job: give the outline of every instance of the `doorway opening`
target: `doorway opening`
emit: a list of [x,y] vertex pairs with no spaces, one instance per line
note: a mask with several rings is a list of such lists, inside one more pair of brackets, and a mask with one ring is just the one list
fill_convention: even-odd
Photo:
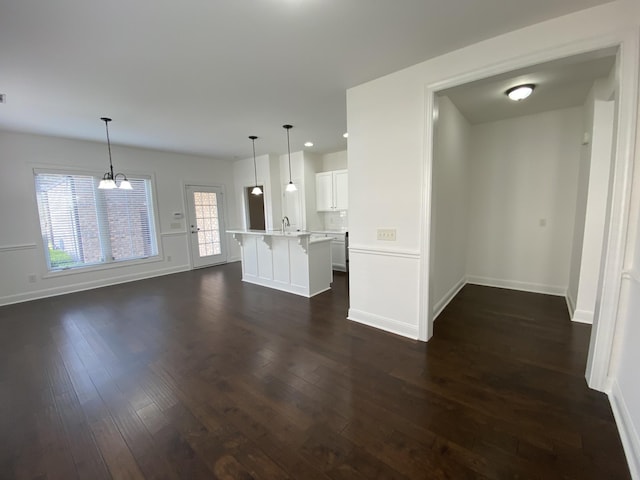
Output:
[[[264,195],[255,195],[251,193],[255,186],[251,187],[245,187],[245,197],[247,208],[247,228],[250,230],[266,230],[266,229]],[[260,189],[264,192],[264,186],[259,185]]]
[[[576,47],[577,54],[567,56],[567,51],[563,50],[564,58],[549,51],[537,58],[553,63],[561,64],[579,59],[588,60],[616,56],[611,76],[615,85],[609,98],[596,98],[600,100],[615,100],[615,126],[610,159],[609,178],[602,179],[605,183],[606,196],[598,206],[604,211],[604,223],[601,227],[600,247],[595,256],[598,267],[598,278],[592,279],[597,285],[593,318],[594,323],[587,366],[587,380],[592,388],[603,390],[606,386],[606,374],[611,356],[611,348],[617,313],[617,297],[620,290],[620,281],[615,272],[622,270],[625,235],[628,225],[627,212],[631,186],[627,178],[632,166],[632,156],[625,154],[633,149],[625,133],[633,130],[636,106],[629,98],[635,98],[635,85],[628,84],[622,85],[616,82],[638,69],[637,61],[632,54],[621,52],[622,39],[615,45],[602,40],[603,48],[585,53]],[[452,79],[426,86],[426,129],[428,137],[425,153],[425,172],[426,184],[424,204],[425,208],[423,253],[425,260],[422,267],[422,279],[429,288],[423,290],[422,314],[418,337],[427,340],[432,335],[434,318],[467,281],[466,262],[463,275],[449,277],[450,285],[436,292],[432,279],[433,269],[437,267],[437,232],[430,227],[451,220],[439,214],[436,205],[437,188],[448,188],[437,180],[436,150],[435,141],[439,121],[438,96],[444,92],[462,86],[460,79]],[[476,86],[488,83],[496,77],[526,83],[515,74],[526,75],[521,60],[512,60],[510,69],[505,62],[504,74],[495,75],[496,69],[492,67],[464,77],[466,83],[471,78]],[[528,219],[532,227],[540,229],[549,227],[550,217],[531,212]],[[493,285],[511,288],[518,282],[518,277],[506,279],[512,281],[510,285]],[[507,188],[515,187],[508,177],[501,184]],[[578,204],[576,188],[574,186],[574,216]],[[509,207],[515,207],[516,202],[503,199]],[[567,289],[567,285],[560,284],[555,294],[560,294],[563,286]],[[485,261],[493,252],[483,251]],[[563,124],[557,126],[558,134],[562,134]],[[546,64],[537,62],[527,69]],[[486,174],[494,173],[500,178],[501,172],[497,170]],[[527,183],[527,171],[521,173]],[[498,198],[491,198],[491,191],[488,199],[498,202]],[[553,181],[556,175],[549,175],[549,181]],[[590,213],[586,211],[585,218],[589,218]],[[577,143],[585,139],[583,134]],[[526,135],[536,134],[527,131]],[[472,243],[474,238],[468,235]],[[530,236],[529,241],[536,241]]]

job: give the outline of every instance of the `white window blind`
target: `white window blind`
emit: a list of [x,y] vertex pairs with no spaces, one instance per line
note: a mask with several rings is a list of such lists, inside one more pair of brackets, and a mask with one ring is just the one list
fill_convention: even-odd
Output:
[[151,182],[148,178],[129,178],[133,190],[101,190],[97,188],[100,177],[76,174],[36,172],[35,178],[38,207],[48,269],[54,271],[122,261],[147,258],[158,254],[153,208]]

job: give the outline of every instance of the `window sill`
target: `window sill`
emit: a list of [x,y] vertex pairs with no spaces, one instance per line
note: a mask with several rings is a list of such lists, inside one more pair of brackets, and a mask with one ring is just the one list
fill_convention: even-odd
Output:
[[71,275],[89,273],[135,266],[161,262],[165,259],[160,255],[156,255],[154,256],[142,259],[116,261],[107,263],[84,267],[69,268],[64,270],[50,271],[45,274],[40,278],[44,279],[51,279]]

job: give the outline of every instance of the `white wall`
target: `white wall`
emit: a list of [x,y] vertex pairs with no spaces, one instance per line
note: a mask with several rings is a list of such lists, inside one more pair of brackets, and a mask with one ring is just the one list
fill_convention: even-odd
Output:
[[[632,478],[640,478],[640,383],[638,379],[638,365],[640,365],[640,351],[638,347],[640,336],[640,236],[635,236],[635,241],[629,244],[628,267],[623,275],[621,321],[618,327],[615,340],[616,346],[611,375],[612,379],[612,404],[627,456],[632,474]],[[640,224],[640,215],[635,215],[633,219],[636,227]],[[640,172],[636,172],[636,177],[640,177]]]
[[[347,97],[348,156],[349,162],[351,261],[349,319],[414,338],[429,339],[432,326],[428,321],[428,302],[425,297],[430,288],[425,277],[423,246],[430,238],[427,220],[430,166],[425,161],[433,147],[425,111],[430,97],[425,94],[427,86],[446,88],[476,79],[478,70],[488,76],[550,59],[548,51],[559,57],[616,44],[625,36],[620,79],[622,96],[620,118],[625,124],[619,139],[620,155],[612,190],[613,226],[608,244],[614,243],[611,252],[618,252],[624,228],[627,193],[632,189],[631,218],[638,219],[640,208],[640,174],[636,174],[632,184],[627,174],[630,162],[638,163],[638,155],[632,150],[638,136],[631,114],[637,106],[637,38],[640,25],[640,2],[633,0],[620,0],[547,21],[468,46],[348,90]],[[640,343],[640,332],[627,326],[626,332],[616,334],[614,352],[621,357],[619,369],[610,373],[614,381],[626,371],[626,386],[621,386],[619,398],[626,404],[629,415],[619,425],[634,427],[637,433],[640,405],[633,382],[633,369],[638,363],[634,347]],[[601,322],[616,323],[618,310],[614,277],[619,273],[619,255],[611,253],[604,270],[611,288],[598,307],[603,316]],[[396,228],[396,242],[381,242],[375,239],[377,228]],[[619,313],[635,320],[640,316],[638,305],[621,302]],[[633,450],[628,441],[624,446],[628,456],[640,458],[640,449]],[[630,223],[630,241],[635,245],[638,229]],[[610,365],[599,355],[599,364]],[[369,195],[371,191],[385,193],[377,196]],[[598,389],[603,387],[598,375]],[[606,340],[601,348],[606,352]]]
[[471,128],[471,168],[470,172],[468,258],[467,271],[470,282],[559,295],[565,295],[568,284],[576,202],[576,194],[582,134],[582,108],[576,107],[476,125]]
[[438,100],[438,114],[434,134],[434,158],[433,162],[431,235],[432,235],[430,274],[432,310],[436,317],[466,281],[467,269],[467,243],[469,220],[469,194],[470,143],[471,125],[447,96],[440,96]]
[[322,155],[322,167],[320,171],[327,171],[348,169],[347,150],[342,151],[335,152]]
[[316,204],[316,173],[320,171],[322,167],[322,158],[320,155],[304,152],[304,181],[306,220],[305,230],[313,231],[322,229],[324,225],[324,217],[317,211]]
[[[415,276],[424,260],[421,255],[423,237],[428,231],[422,224],[427,199],[430,195],[424,159],[427,151],[432,147],[426,127],[425,106],[426,102],[425,89],[427,85],[444,84],[454,79],[462,83],[475,78],[475,72],[501,73],[507,64],[511,70],[514,65],[525,66],[548,58],[543,53],[551,49],[559,56],[577,52],[570,46],[610,36],[612,44],[620,37],[620,32],[636,31],[640,25],[640,6],[632,0],[620,0],[511,32],[435,58],[348,90],[347,95],[348,152],[350,177],[350,198],[349,227],[352,247],[351,278],[351,318],[369,324],[383,312],[376,305],[385,304],[384,311],[397,312],[381,321],[381,326],[399,325],[398,333],[412,331],[426,339],[430,336],[423,293],[428,290],[428,285],[422,285],[411,295],[411,290],[378,288],[376,278],[386,278],[385,285],[420,285],[425,276]],[[370,255],[411,258],[406,268],[387,268],[387,263],[379,261],[379,269],[370,270],[366,276],[359,273],[355,257],[365,251]],[[375,239],[377,228],[397,228],[396,242],[381,242]],[[368,195],[372,190],[386,193],[378,196]],[[356,286],[356,279],[365,283]],[[624,80],[632,85],[633,78]]]
[[576,207],[574,223],[574,229],[570,264],[569,281],[567,291],[567,301],[571,317],[573,318],[575,310],[579,284],[585,221],[590,173],[591,143],[590,139],[593,131],[593,115],[594,95],[595,83],[588,95],[583,107],[583,134],[588,136],[586,144],[583,138],[580,154],[580,158],[577,189],[576,194]]
[[[93,170],[101,176],[108,167],[106,144],[34,135],[0,132],[0,222],[3,226],[0,230],[0,304],[9,303],[180,271],[190,268],[186,219],[173,220],[173,212],[186,213],[183,183],[222,185],[225,189],[224,203],[227,226],[235,224],[236,206],[233,191],[232,167],[230,163],[208,158],[112,145],[114,165],[117,171],[128,173],[154,174],[155,178],[155,197],[159,221],[158,238],[161,255],[156,262],[110,268],[97,271],[47,275],[41,237],[35,193],[33,171],[35,166]],[[240,257],[236,243],[227,237],[229,259]],[[29,275],[36,275],[36,283],[28,282]]]
[[572,320],[586,323],[593,323],[596,308],[601,267],[601,261],[606,229],[612,158],[612,145],[614,133],[615,115],[615,106],[613,101],[606,101],[595,100],[593,107],[593,124],[590,143],[590,172],[586,203],[586,208],[578,290]]
[[285,187],[289,180],[289,162],[287,154],[280,156],[280,168],[281,174],[283,214],[289,218],[292,230],[321,230],[323,224],[322,219],[316,210],[315,185],[315,173],[321,170],[321,156],[302,151],[291,152],[291,178],[298,190],[294,192],[286,192]]

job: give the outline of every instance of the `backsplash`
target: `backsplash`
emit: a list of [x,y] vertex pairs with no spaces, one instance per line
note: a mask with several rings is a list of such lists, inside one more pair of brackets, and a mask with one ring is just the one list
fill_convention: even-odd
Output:
[[324,222],[324,228],[327,230],[348,231],[348,211],[340,211],[338,212],[325,212],[322,214]]

